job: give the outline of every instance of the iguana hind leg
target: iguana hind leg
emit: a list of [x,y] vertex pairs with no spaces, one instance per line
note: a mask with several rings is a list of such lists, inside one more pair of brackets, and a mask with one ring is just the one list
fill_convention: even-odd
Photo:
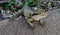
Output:
[[39,26],[40,24],[43,28],[45,26],[46,22],[44,20],[40,19],[39,22]]

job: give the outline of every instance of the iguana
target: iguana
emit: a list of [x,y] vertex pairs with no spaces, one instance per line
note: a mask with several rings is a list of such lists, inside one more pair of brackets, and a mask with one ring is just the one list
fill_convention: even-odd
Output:
[[[26,0],[23,8],[23,11],[24,13],[23,13],[25,17],[26,21],[30,25],[30,27],[34,28],[34,24],[32,23],[32,21],[36,20],[40,22],[39,20],[43,18],[46,17],[46,14],[44,10],[42,10],[39,8],[39,9],[38,8],[36,12],[34,11],[31,8],[29,5],[30,2],[34,2],[32,0],[30,1],[28,0]],[[40,6],[40,0],[38,0],[38,6],[37,7],[39,7]],[[36,14],[36,15],[33,15],[33,14]],[[36,2],[36,1],[35,1]],[[33,16],[32,15],[33,15]],[[37,18],[38,17],[38,18]]]

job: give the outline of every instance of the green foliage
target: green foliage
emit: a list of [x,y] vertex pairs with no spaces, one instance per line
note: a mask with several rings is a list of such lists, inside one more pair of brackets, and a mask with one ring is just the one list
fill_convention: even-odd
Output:
[[16,2],[15,0],[10,0],[6,6],[6,8],[12,11],[18,10],[15,8],[19,7],[18,8],[22,6],[24,4],[20,1]]
[[36,1],[38,2],[38,6],[39,8],[41,4],[41,0]]
[[15,6],[18,4],[14,1],[16,0],[10,0],[7,6],[8,9],[12,11],[15,10]]
[[41,3],[41,0],[26,0],[25,2],[25,6],[28,6],[26,5],[31,6],[35,6],[40,7]]
[[29,2],[29,6],[35,6],[36,5],[36,1],[34,0],[31,1],[33,2]]

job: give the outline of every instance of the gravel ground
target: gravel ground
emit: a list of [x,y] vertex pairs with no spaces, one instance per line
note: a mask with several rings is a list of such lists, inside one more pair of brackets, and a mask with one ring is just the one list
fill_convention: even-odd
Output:
[[44,20],[48,23],[44,26],[46,27],[42,27],[36,23],[35,22],[36,28],[33,30],[31,30],[26,23],[24,19],[25,18],[20,18],[19,20],[13,21],[9,21],[7,18],[7,20],[2,22],[1,20],[0,23],[0,35],[60,35],[60,9],[55,10],[55,9],[51,11],[48,11],[47,14],[48,14],[47,18],[44,18]]

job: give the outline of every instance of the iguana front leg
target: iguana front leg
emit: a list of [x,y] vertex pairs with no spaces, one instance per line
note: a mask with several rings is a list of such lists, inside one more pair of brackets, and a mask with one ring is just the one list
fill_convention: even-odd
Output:
[[34,29],[35,25],[34,27],[34,24],[32,24],[33,19],[31,18],[27,19],[26,20],[26,21],[31,28]]

